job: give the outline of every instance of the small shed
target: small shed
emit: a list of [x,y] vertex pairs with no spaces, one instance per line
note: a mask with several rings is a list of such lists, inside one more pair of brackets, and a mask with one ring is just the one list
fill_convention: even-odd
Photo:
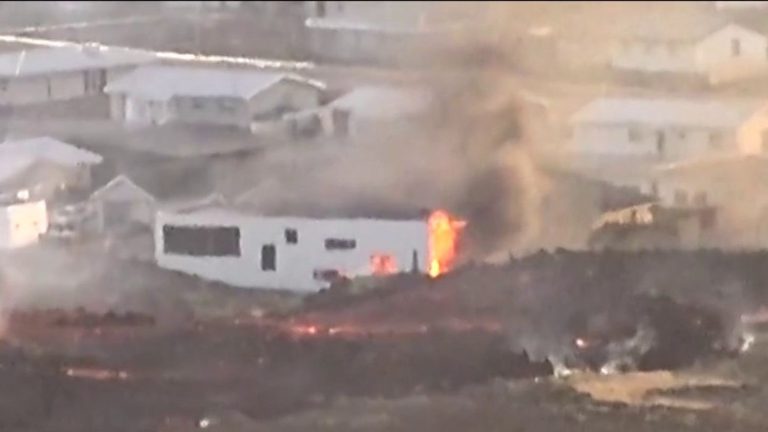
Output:
[[92,193],[90,200],[98,213],[99,226],[102,231],[109,230],[122,229],[133,224],[148,226],[153,224],[156,208],[156,198],[132,181],[128,176],[119,175],[109,182]]

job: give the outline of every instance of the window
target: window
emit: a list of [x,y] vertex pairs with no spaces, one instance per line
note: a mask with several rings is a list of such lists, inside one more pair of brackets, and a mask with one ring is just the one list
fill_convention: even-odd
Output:
[[261,254],[261,269],[264,271],[276,271],[276,249],[274,245],[270,244],[262,245]]
[[637,128],[631,127],[628,130],[628,138],[630,142],[636,142],[640,141],[641,137],[640,131]]
[[352,239],[340,239],[330,238],[325,240],[325,250],[341,250],[356,249],[356,240]]
[[237,107],[234,101],[225,99],[221,99],[218,103],[220,111],[228,113],[232,113],[236,111]]
[[740,40],[738,39],[733,39],[731,42],[731,52],[733,57],[737,57],[741,55],[741,47]]
[[191,98],[190,104],[193,109],[199,110],[204,109],[205,105],[205,99],[203,98]]
[[163,230],[163,241],[164,253],[195,256],[240,256],[240,229],[235,227],[178,226],[164,225]]
[[313,279],[328,282],[332,282],[342,277],[339,271],[334,269],[323,269],[319,270],[313,270]]
[[717,148],[721,146],[722,144],[723,136],[722,138],[722,133],[718,132],[712,132],[709,137],[709,144],[711,148]]
[[287,228],[284,233],[285,237],[285,240],[287,244],[297,244],[298,242],[298,233],[296,229],[291,228]]

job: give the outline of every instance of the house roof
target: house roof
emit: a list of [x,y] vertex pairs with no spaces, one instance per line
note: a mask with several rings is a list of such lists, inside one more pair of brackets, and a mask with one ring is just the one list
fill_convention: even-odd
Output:
[[41,159],[67,166],[75,166],[79,164],[85,164],[92,165],[101,163],[104,159],[100,155],[57,140],[49,137],[37,137],[32,138],[8,141],[0,143],[0,159],[23,156],[35,159]]
[[77,71],[115,67],[147,63],[156,59],[154,55],[118,48],[101,48],[56,47],[52,48],[38,48],[0,54],[0,76],[9,77],[41,75],[54,72]]
[[571,118],[571,123],[612,124],[632,124],[662,126],[667,125],[701,127],[706,128],[729,128],[738,126],[766,105],[765,101],[747,100],[727,101],[713,100],[645,98],[601,98],[593,101],[575,113]]
[[34,165],[36,159],[34,157],[27,155],[9,155],[0,157],[0,184],[14,178],[27,170]]
[[151,201],[155,201],[155,197],[139,186],[128,177],[122,174],[117,176],[105,185],[93,192],[91,196],[92,198],[99,199],[111,197],[118,199],[127,199],[132,197],[136,197]]
[[332,107],[349,110],[353,115],[364,118],[372,118],[387,119],[416,114],[426,110],[431,101],[431,97],[425,90],[417,88],[403,88],[380,86],[366,86],[357,88],[342,96],[331,103]]
[[261,92],[281,82],[288,81],[310,86],[319,89],[326,88],[323,83],[305,78],[295,74],[245,70],[239,70],[215,68],[198,68],[178,66],[162,66],[157,65],[141,67],[125,76],[110,83],[105,88],[106,93],[123,93],[142,97],[152,100],[168,100],[175,96],[210,97],[231,97],[249,99]]

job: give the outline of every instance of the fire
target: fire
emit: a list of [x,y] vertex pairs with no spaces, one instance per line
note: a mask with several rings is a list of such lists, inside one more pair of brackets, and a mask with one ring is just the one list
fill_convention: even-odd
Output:
[[436,277],[450,270],[455,263],[457,251],[457,243],[460,232],[466,226],[466,222],[454,218],[445,211],[439,210],[432,213],[428,219],[429,239],[429,254],[430,254],[428,274],[432,277]]
[[393,256],[385,254],[375,254],[371,256],[371,263],[372,273],[375,275],[381,276],[393,274],[398,271],[395,259]]

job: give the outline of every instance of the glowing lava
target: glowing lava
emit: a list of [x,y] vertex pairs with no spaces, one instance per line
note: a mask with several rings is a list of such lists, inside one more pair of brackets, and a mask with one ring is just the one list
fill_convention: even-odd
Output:
[[457,243],[461,230],[466,226],[466,222],[454,218],[445,211],[439,210],[432,213],[428,219],[429,239],[429,254],[430,254],[428,274],[432,277],[436,277],[450,270],[453,266],[455,262],[457,253]]

